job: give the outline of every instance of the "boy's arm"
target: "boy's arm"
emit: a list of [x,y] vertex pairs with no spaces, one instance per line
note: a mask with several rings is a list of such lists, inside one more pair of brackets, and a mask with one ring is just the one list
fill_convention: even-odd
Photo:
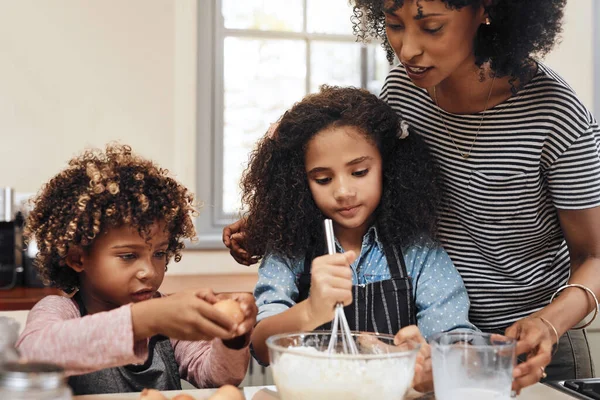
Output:
[[25,328],[17,342],[17,348],[23,358],[30,361],[49,362],[59,365],[65,369],[67,376],[88,373],[102,369],[134,363],[143,363],[148,355],[148,339],[134,341],[130,306],[126,305],[111,311],[81,317],[75,302],[67,297],[49,296],[37,303],[29,313]]
[[409,272],[413,280],[413,289],[417,312],[417,320],[420,331],[426,339],[437,333],[460,329],[478,330],[475,326],[470,323],[468,318],[470,304],[467,292],[462,279],[449,257],[443,248],[438,246],[429,247],[421,246],[413,246],[406,251],[405,258]]
[[216,388],[228,384],[236,386],[240,384],[244,378],[247,370],[250,358],[249,347],[249,334],[246,341],[239,349],[227,347],[222,340],[217,338],[210,341],[195,341],[171,340],[174,350],[176,360],[179,366],[179,371],[181,378],[188,381],[199,388]]

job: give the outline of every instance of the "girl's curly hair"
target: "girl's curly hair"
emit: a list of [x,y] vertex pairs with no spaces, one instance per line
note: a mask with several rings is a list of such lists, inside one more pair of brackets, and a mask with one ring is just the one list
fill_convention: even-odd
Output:
[[66,265],[65,260],[70,247],[76,246],[87,250],[92,246],[96,237],[107,228],[127,225],[136,228],[144,238],[148,238],[151,226],[158,221],[164,221],[170,237],[167,253],[169,259],[174,256],[176,263],[181,259],[182,238],[195,238],[195,230],[191,217],[196,214],[193,195],[183,186],[168,175],[168,171],[160,168],[153,163],[134,154],[128,145],[108,144],[104,153],[100,150],[89,150],[70,160],[67,167],[43,186],[37,196],[32,200],[33,208],[26,222],[25,235],[28,240],[35,238],[39,249],[36,259],[36,265],[44,282],[70,293],[79,286],[78,274]]
[[[533,58],[541,58],[551,50],[562,27],[563,12],[567,0],[492,0],[490,5],[485,7],[491,21],[491,25],[481,25],[474,39],[475,64],[479,67],[489,61],[492,71],[497,77],[510,76],[512,81],[526,82],[530,76]],[[384,7],[386,0],[351,0],[354,6],[353,31],[358,40],[381,39],[389,61],[393,63],[394,53],[386,37]],[[467,6],[478,7],[488,3],[484,0],[442,0],[449,9],[459,9]],[[390,0],[393,4],[388,11],[393,11],[403,6],[405,0]],[[416,0],[419,7],[421,2],[430,0]]]
[[247,209],[246,233],[248,250],[253,254],[263,254],[267,250],[293,257],[302,256],[309,247],[324,243],[323,228],[323,215],[313,200],[306,175],[304,160],[307,143],[319,132],[329,127],[354,126],[378,147],[382,157],[383,181],[382,197],[375,216],[381,232],[391,244],[403,246],[418,241],[420,235],[425,234],[430,238],[434,238],[440,194],[436,168],[424,144],[417,134],[410,134],[406,139],[399,139],[400,118],[390,105],[363,89],[322,86],[320,93],[308,95],[284,114],[273,134],[262,139],[251,155],[249,165],[242,177],[242,200]]

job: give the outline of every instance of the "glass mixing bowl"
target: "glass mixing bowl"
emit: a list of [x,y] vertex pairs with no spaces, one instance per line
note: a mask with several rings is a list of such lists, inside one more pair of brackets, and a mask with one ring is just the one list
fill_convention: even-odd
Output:
[[369,333],[351,333],[358,349],[358,355],[344,354],[342,344],[342,336],[338,336],[336,349],[332,354],[328,353],[328,346],[331,339],[331,332],[301,332],[271,336],[267,340],[273,376],[281,400],[359,400],[374,399],[399,400],[403,398],[412,381],[416,359],[421,344],[415,342],[408,342],[400,346],[395,346],[392,335]]

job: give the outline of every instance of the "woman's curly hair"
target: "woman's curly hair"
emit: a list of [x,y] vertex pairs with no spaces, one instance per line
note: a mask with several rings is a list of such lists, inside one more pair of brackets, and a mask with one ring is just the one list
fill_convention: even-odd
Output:
[[247,209],[245,230],[248,250],[253,254],[263,254],[267,249],[291,257],[303,256],[309,248],[324,244],[323,223],[323,213],[317,208],[310,191],[304,162],[306,145],[318,133],[327,128],[348,126],[355,127],[377,146],[382,156],[383,184],[382,196],[376,212],[376,222],[389,243],[402,246],[417,242],[423,233],[429,238],[434,238],[440,194],[437,170],[424,144],[417,134],[411,134],[403,140],[398,137],[401,120],[395,111],[383,100],[363,89],[322,86],[319,93],[308,95],[284,114],[273,134],[262,139],[251,155],[249,165],[242,178],[242,200]]
[[[475,64],[479,67],[489,61],[492,72],[499,77],[510,76],[512,81],[526,82],[531,75],[533,59],[543,57],[551,50],[562,28],[563,11],[567,0],[492,0],[490,5],[485,7],[491,21],[491,25],[481,25],[474,39]],[[354,6],[353,27],[354,33],[359,40],[381,39],[389,61],[393,63],[394,53],[386,37],[384,12],[386,0],[351,0]],[[449,9],[458,9],[468,6],[477,7],[486,5],[486,0],[442,0]],[[394,5],[387,10],[392,12],[403,6],[405,0],[387,0]],[[416,0],[418,5],[422,2],[432,0]]]
[[44,282],[70,293],[79,286],[78,274],[64,263],[69,250],[73,246],[89,250],[97,236],[107,228],[126,225],[136,228],[142,236],[147,239],[152,225],[163,220],[170,235],[167,260],[174,256],[176,263],[181,259],[181,251],[184,247],[183,238],[196,238],[192,218],[196,213],[193,194],[169,175],[168,171],[160,168],[152,162],[134,154],[128,145],[108,144],[104,153],[100,150],[89,150],[70,160],[67,167],[43,186],[37,196],[32,200],[33,208],[26,222],[25,235],[28,240],[35,239],[39,250],[36,259],[36,265]]

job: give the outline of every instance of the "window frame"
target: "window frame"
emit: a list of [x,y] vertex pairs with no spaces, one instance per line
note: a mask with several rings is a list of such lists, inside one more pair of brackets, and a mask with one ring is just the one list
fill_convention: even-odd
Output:
[[[236,214],[231,215],[224,213],[221,206],[223,202],[224,106],[224,43],[226,37],[305,40],[306,46],[306,61],[307,71],[305,91],[310,93],[311,75],[311,43],[315,41],[357,43],[356,38],[352,35],[309,33],[307,29],[308,0],[303,0],[304,11],[302,32],[280,32],[244,29],[229,29],[224,27],[224,20],[221,15],[222,0],[200,0],[197,12],[197,76],[196,143],[197,199],[201,202],[200,214],[196,219],[198,241],[187,244],[186,248],[195,249],[223,249],[222,232],[224,227],[237,219]],[[368,45],[361,45],[361,72],[360,81],[361,87],[367,87],[370,70]]]

